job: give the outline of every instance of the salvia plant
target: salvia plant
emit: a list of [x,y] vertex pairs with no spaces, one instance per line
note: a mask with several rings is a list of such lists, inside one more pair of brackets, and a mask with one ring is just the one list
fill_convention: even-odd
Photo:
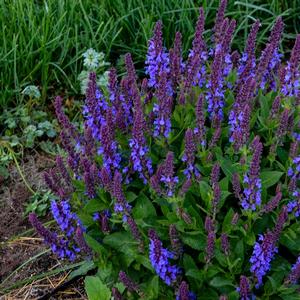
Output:
[[300,213],[300,120],[299,115],[300,93],[299,80],[300,34],[297,38],[289,56],[280,52],[280,42],[284,27],[281,17],[276,20],[265,47],[258,54],[255,46],[260,24],[258,20],[254,22],[242,54],[230,48],[236,26],[236,21],[225,17],[226,0],[221,0],[210,42],[204,43],[204,11],[200,9],[192,46],[186,58],[182,57],[181,33],[177,32],[171,50],[164,47],[161,22],[157,21],[149,46],[145,64],[146,78],[139,81],[130,54],[125,55],[126,74],[124,78],[119,78],[115,69],[111,67],[106,90],[96,85],[96,73],[90,72],[83,111],[84,129],[81,133],[70,121],[64,112],[62,97],[57,97],[55,101],[56,114],[62,128],[61,139],[67,157],[57,157],[57,166],[45,174],[45,180],[56,197],[51,203],[52,214],[58,225],[57,232],[45,228],[33,213],[29,217],[32,224],[45,241],[59,257],[72,260],[82,256],[97,269],[96,275],[86,277],[86,289],[90,299],[244,299],[299,299],[300,256],[300,227],[298,221]]

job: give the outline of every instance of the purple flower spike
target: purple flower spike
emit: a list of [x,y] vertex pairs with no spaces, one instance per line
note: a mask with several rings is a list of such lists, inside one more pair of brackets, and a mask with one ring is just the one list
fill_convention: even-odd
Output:
[[260,166],[260,161],[262,153],[263,147],[262,142],[257,142],[256,148],[254,150],[253,156],[248,174],[245,175],[243,181],[245,185],[244,192],[244,196],[241,202],[241,206],[246,210],[250,210],[255,211],[257,207],[261,205],[261,179],[259,178]]
[[135,282],[134,283],[132,279],[128,277],[126,273],[122,271],[120,271],[119,275],[119,279],[130,292],[138,292],[139,290],[138,286]]
[[226,233],[222,233],[221,236],[221,246],[222,250],[224,253],[224,254],[228,256],[230,251],[230,247],[229,243],[228,236]]
[[217,44],[219,43],[222,36],[223,30],[223,25],[222,27],[225,17],[225,12],[227,5],[227,0],[221,0],[219,6],[218,11],[216,17],[215,24],[213,29],[214,35],[214,40],[215,44]]
[[171,130],[171,115],[173,103],[173,97],[168,94],[167,77],[167,73],[163,72],[160,77],[158,84],[156,95],[158,102],[154,104],[153,111],[155,116],[154,125],[154,137],[160,136],[165,138],[169,137]]
[[290,59],[288,62],[281,75],[281,92],[282,92],[284,96],[297,96],[299,95],[300,87],[300,81],[299,77],[300,77],[299,67],[300,59],[300,35],[297,35],[294,47],[293,48]]
[[131,153],[130,158],[133,166],[133,170],[138,173],[140,178],[142,179],[144,183],[147,183],[149,176],[153,173],[152,166],[152,162],[150,158],[148,158],[149,149],[146,145],[146,141],[144,135],[145,127],[145,123],[143,113],[141,109],[136,109],[134,117],[134,123],[132,131],[132,137],[129,141],[129,145],[131,149]]
[[202,6],[199,11],[199,16],[197,22],[196,29],[193,41],[192,49],[190,49],[188,59],[185,68],[185,74],[184,78],[183,87],[181,91],[179,104],[185,104],[185,96],[189,95],[192,86],[203,86],[206,80],[205,75],[206,70],[205,63],[207,59],[207,54],[205,48],[205,43],[203,38],[204,24],[205,20],[204,19],[204,11]]
[[113,188],[112,195],[115,197],[116,201],[114,209],[116,213],[120,213],[123,214],[123,220],[126,221],[129,214],[131,210],[131,207],[127,202],[125,198],[125,196],[122,189],[122,176],[120,172],[116,172],[114,176],[113,184]]
[[51,211],[54,218],[57,223],[62,231],[66,234],[67,238],[74,234],[76,229],[76,225],[79,221],[78,216],[77,218],[76,214],[71,212],[71,208],[69,203],[67,200],[63,200],[58,203],[54,200],[52,200],[51,203]]
[[93,137],[97,140],[101,142],[101,133],[100,135],[101,126],[105,124],[105,116],[108,105],[102,93],[98,88],[96,82],[96,73],[90,73],[88,87],[86,92],[86,96],[85,105],[83,109],[83,113],[86,121],[87,126],[91,128]]
[[257,281],[256,288],[259,288],[262,284],[262,280],[266,273],[270,270],[271,266],[271,262],[278,250],[277,245],[276,245],[278,241],[285,222],[286,222],[287,218],[287,208],[283,207],[277,219],[276,225],[272,231],[268,230],[264,235],[259,235],[259,239],[255,244],[253,249],[253,253],[250,259],[251,266],[250,269],[251,272],[255,277]]
[[233,20],[229,23],[228,19],[225,19],[222,26],[225,30],[224,35],[221,42],[219,42],[216,46],[214,54],[214,59],[211,67],[211,71],[210,78],[207,84],[208,91],[206,97],[208,104],[208,110],[211,121],[216,119],[223,120],[223,110],[225,93],[224,90],[224,79],[228,74],[231,68],[227,65],[231,63],[228,60],[231,41],[233,32],[234,32],[236,25],[235,21]]
[[262,212],[267,213],[274,211],[278,206],[280,202],[281,198],[282,200],[282,195],[281,191],[278,191],[274,197],[267,203],[265,205],[262,209]]
[[211,261],[214,255],[214,251],[215,243],[216,236],[214,231],[210,231],[208,234],[207,239],[206,253],[205,260],[208,265]]
[[240,295],[240,299],[243,300],[252,300],[251,293],[249,282],[247,277],[243,275],[240,278],[240,284],[238,289],[237,289]]
[[253,24],[246,43],[246,46],[241,58],[240,58],[238,70],[238,75],[242,77],[241,78],[244,82],[247,78],[241,76],[241,75],[244,71],[247,64],[248,66],[247,75],[253,77],[255,76],[256,59],[255,55],[256,39],[259,28],[261,24],[260,24],[259,20],[255,20],[257,21]]
[[[118,145],[116,141],[114,139],[114,129],[112,124],[111,124],[107,121],[106,124],[102,125],[101,130],[101,145],[97,153],[102,155],[103,163],[103,167],[106,168],[109,172],[113,174],[115,169],[120,169],[121,156],[118,152]],[[112,114],[111,110],[108,110],[107,115],[107,120],[110,119]]]
[[174,45],[173,49],[170,49],[169,53],[170,59],[170,74],[172,85],[173,90],[175,91],[181,80],[181,77],[183,69],[182,54],[181,55],[182,47],[182,36],[180,32],[176,32],[175,38]]
[[163,281],[169,286],[175,284],[176,281],[181,272],[179,268],[175,265],[170,265],[169,259],[174,259],[174,254],[163,247],[162,244],[154,230],[150,229],[149,232],[150,243],[149,248],[149,255],[150,261],[152,265],[156,272]]
[[158,21],[155,26],[153,36],[150,40],[147,54],[145,64],[146,64],[146,68],[145,72],[150,78],[148,82],[149,87],[157,87],[160,76],[164,73],[168,74],[170,70],[169,65],[169,56],[163,46],[162,33],[162,22]]
[[280,39],[282,34],[284,25],[281,17],[278,17],[274,25],[267,45],[262,54],[260,58],[258,68],[257,66],[256,78],[258,86],[262,89],[265,89],[267,83],[269,83],[271,89],[276,89],[276,84],[274,76],[278,73],[278,71],[281,60],[282,55],[278,53]]
[[172,197],[174,194],[174,190],[176,185],[179,181],[177,176],[174,176],[174,155],[172,152],[168,152],[166,159],[163,165],[163,168],[160,180],[164,185],[166,189],[166,193],[167,197]]
[[32,213],[30,214],[29,215],[29,220],[32,225],[40,236],[43,237],[45,243],[50,246],[53,252],[61,258],[67,258],[72,261],[76,258],[76,254],[75,254],[74,250],[69,248],[69,244],[67,240],[62,239],[58,238],[57,234],[51,231],[44,227],[42,223],[37,218],[36,214]]
[[202,146],[203,147],[207,146],[206,145],[205,132],[206,134],[205,125],[205,115],[203,107],[204,103],[204,98],[203,94],[200,94],[196,106],[196,126],[194,129],[194,135],[196,142]]
[[118,289],[119,288],[113,287],[112,290],[112,295],[114,300],[121,300],[123,299],[122,295]]
[[177,293],[176,300],[196,300],[196,295],[192,292],[189,291],[189,285],[184,281],[182,281],[180,285]]
[[288,282],[292,283],[293,284],[297,284],[298,281],[300,277],[300,257],[298,257],[296,262],[292,267],[291,271],[288,277]]
[[182,159],[186,164],[186,168],[184,171],[184,173],[187,179],[188,179],[192,178],[193,174],[198,180],[201,174],[195,165],[195,156],[196,148],[193,130],[189,128],[189,129],[186,130],[185,137],[185,148],[184,153]]
[[169,227],[169,234],[172,250],[172,251],[174,255],[174,259],[178,259],[181,255],[183,250],[182,248],[182,244],[179,238],[179,236],[175,225],[173,224],[172,223]]

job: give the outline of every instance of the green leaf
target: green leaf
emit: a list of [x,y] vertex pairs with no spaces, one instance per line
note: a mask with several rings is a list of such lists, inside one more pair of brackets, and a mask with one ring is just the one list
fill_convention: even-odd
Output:
[[196,250],[203,250],[205,247],[206,241],[206,237],[202,234],[192,235],[188,235],[187,233],[183,236],[182,237],[182,241],[187,245]]
[[198,281],[202,281],[203,279],[203,275],[202,271],[201,271],[197,269],[189,269],[185,274],[185,276],[190,277]]
[[213,278],[210,282],[210,285],[214,287],[230,286],[234,286],[230,280],[222,277],[217,277]]
[[85,279],[85,289],[89,300],[110,300],[111,296],[111,293],[107,286],[104,284],[102,282],[99,277],[93,276],[87,276]]
[[136,245],[137,243],[128,232],[116,232],[114,233],[109,235],[105,237],[104,236],[103,243],[107,245],[108,245],[117,250],[123,251],[121,249],[129,246]]
[[234,166],[230,160],[226,159],[220,155],[221,154],[216,153],[217,159],[220,164],[222,170],[228,179],[231,181],[232,179],[233,174],[238,172],[238,170],[236,166]]
[[156,212],[154,207],[150,200],[143,194],[142,194],[138,197],[137,202],[133,210],[133,215],[135,219],[143,219],[149,217],[154,217],[156,216]]
[[262,183],[262,187],[266,189],[270,187],[279,182],[279,180],[283,174],[283,172],[275,171],[263,171],[260,176]]
[[234,215],[234,212],[232,208],[230,208],[227,213],[224,219],[222,226],[222,231],[225,232],[230,232],[232,228],[233,227],[231,223],[233,215]]
[[201,197],[204,202],[207,208],[208,206],[210,201],[209,200],[209,196],[208,198],[209,193],[212,193],[211,187],[209,185],[206,181],[200,181],[199,185],[200,193]]
[[106,253],[106,250],[100,243],[90,236],[84,233],[84,237],[86,242],[89,247],[97,253],[101,255],[101,254]]
[[151,300],[158,299],[159,293],[159,278],[158,276],[154,276],[151,280],[152,281],[148,282],[146,290],[147,299]]
[[79,268],[71,272],[71,273],[68,277],[68,279],[71,279],[77,276],[84,275],[86,275],[88,271],[89,271],[95,268],[96,267],[93,261],[85,261]]
[[105,209],[107,209],[107,205],[102,202],[101,202],[99,198],[95,198],[90,200],[89,200],[87,204],[85,205],[84,209],[87,213],[91,214],[95,212],[99,212]]

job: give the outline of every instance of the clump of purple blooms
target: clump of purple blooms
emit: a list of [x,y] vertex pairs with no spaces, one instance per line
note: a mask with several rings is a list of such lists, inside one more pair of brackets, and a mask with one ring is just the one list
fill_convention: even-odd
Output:
[[[237,22],[225,15],[227,0],[221,0],[211,38],[206,43],[205,12],[201,7],[190,49],[185,54],[181,32],[176,32],[171,50],[164,45],[162,21],[158,21],[148,45],[145,66],[145,78],[139,80],[131,54],[124,54],[125,76],[118,79],[117,68],[111,68],[107,87],[98,87],[95,73],[90,73],[83,110],[83,127],[72,124],[63,108],[63,99],[57,96],[53,105],[61,128],[60,140],[64,151],[56,159],[56,166],[44,173],[45,182],[54,195],[50,210],[56,223],[52,228],[45,227],[34,213],[29,214],[30,223],[58,257],[74,260],[83,256],[94,259],[102,282],[109,288],[114,299],[131,299],[137,295],[143,299],[162,299],[193,300],[200,296],[209,298],[249,300],[264,294],[263,284],[269,280],[278,280],[278,272],[286,271],[283,288],[278,287],[277,292],[283,299],[286,292],[293,294],[300,277],[300,260],[294,257],[298,243],[284,243],[292,236],[298,239],[297,222],[300,215],[300,124],[299,120],[300,88],[300,35],[298,35],[288,60],[284,63],[280,45],[284,25],[281,16],[276,19],[269,38],[260,55],[257,55],[256,46],[262,21],[254,20],[244,49],[241,54],[231,47]],[[276,263],[276,257],[282,256],[281,245],[295,264],[290,267],[287,257],[281,258],[280,269]]]
[[175,265],[170,264],[170,259],[174,259],[174,254],[170,251],[164,248],[163,247],[162,243],[154,230],[149,230],[150,245],[149,246],[149,255],[150,261],[152,265],[156,272],[163,281],[168,285],[173,285],[176,281],[181,272],[180,268]]

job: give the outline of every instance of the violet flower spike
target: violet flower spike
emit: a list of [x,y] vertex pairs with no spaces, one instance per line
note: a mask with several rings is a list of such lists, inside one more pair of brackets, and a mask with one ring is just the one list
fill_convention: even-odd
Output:
[[132,131],[132,137],[129,141],[129,146],[131,149],[130,159],[133,166],[133,170],[138,173],[140,178],[142,179],[144,183],[147,183],[149,177],[153,172],[151,159],[148,156],[149,150],[146,144],[146,141],[144,135],[145,127],[145,123],[143,113],[141,109],[136,109],[134,117],[134,123]]
[[243,191],[244,195],[241,202],[241,206],[246,210],[250,210],[255,211],[261,204],[261,179],[259,178],[260,168],[260,163],[263,147],[262,143],[258,142],[253,154],[252,160],[250,166],[248,173],[244,175],[244,179],[243,181],[246,186]]
[[67,238],[74,234],[76,229],[75,224],[79,222],[79,220],[75,213],[71,213],[71,208],[69,203],[67,200],[63,200],[58,203],[57,201],[53,200],[51,202],[51,211],[54,218],[57,223],[62,231],[66,234]]
[[172,251],[174,255],[174,259],[178,259],[181,255],[183,251],[183,247],[179,237],[179,235],[177,231],[176,226],[173,224],[172,223],[169,227],[169,234],[172,250]]
[[200,177],[200,173],[196,166],[195,165],[195,157],[196,147],[194,138],[194,134],[192,129],[188,128],[186,131],[185,136],[185,148],[184,153],[182,159],[182,161],[186,163],[186,168],[183,172],[187,179],[191,179],[194,175],[197,179]]
[[[240,77],[243,72],[248,62],[249,66],[248,76],[254,77],[255,75],[256,59],[255,55],[256,39],[259,28],[261,25],[259,21],[260,20],[256,20],[251,29],[246,43],[245,49],[239,61],[238,74]],[[244,82],[247,78],[243,77],[245,78],[241,78]]]
[[173,98],[168,93],[167,88],[168,90],[167,81],[167,73],[163,72],[160,77],[158,83],[156,95],[158,102],[154,104],[153,111],[155,115],[154,126],[154,134],[153,132],[154,137],[160,137],[168,138],[171,132],[171,115],[173,103]]
[[162,31],[162,22],[158,21],[155,26],[153,36],[149,42],[148,50],[145,63],[146,65],[145,73],[150,76],[148,83],[149,87],[157,87],[158,81],[163,72],[168,74],[170,70],[169,65],[169,56],[163,46]]
[[221,236],[221,246],[222,250],[226,256],[228,256],[230,251],[230,247],[229,243],[228,236],[226,233],[222,233]]
[[215,44],[219,43],[222,33],[223,25],[222,27],[225,17],[225,12],[227,5],[227,0],[221,0],[219,6],[216,17],[215,24],[213,30],[214,34],[213,36]]
[[57,234],[44,227],[44,226],[38,219],[36,215],[37,214],[32,213],[30,214],[29,215],[29,220],[32,225],[40,236],[43,237],[44,241],[47,245],[51,247],[52,251],[56,254],[61,258],[67,258],[72,261],[76,258],[76,254],[75,254],[74,250],[70,249],[68,243],[68,241],[63,239],[58,238]]
[[203,147],[207,146],[206,145],[205,132],[206,134],[205,125],[205,115],[203,107],[204,102],[204,98],[203,94],[200,94],[196,106],[196,126],[194,129],[194,135],[196,142],[202,146]]
[[182,281],[180,284],[179,288],[177,293],[176,300],[196,300],[196,295],[192,292],[189,291],[189,286],[186,281]]
[[177,87],[179,84],[181,80],[181,76],[183,71],[182,50],[182,36],[180,32],[176,32],[175,36],[174,45],[173,49],[170,49],[169,53],[170,59],[170,75],[172,84],[172,88],[175,93]]
[[283,71],[283,73],[281,77],[281,91],[284,96],[297,96],[299,95],[300,87],[300,74],[299,70],[300,56],[300,35],[297,35],[294,47],[293,48],[290,59],[287,64]]
[[160,182],[164,183],[166,190],[166,196],[168,197],[172,197],[174,194],[174,192],[176,185],[179,181],[178,177],[176,176],[174,176],[174,156],[173,152],[168,152],[165,162],[163,164],[163,168],[161,172]]
[[139,290],[138,285],[130,278],[127,275],[124,271],[120,271],[119,274],[119,279],[130,292],[137,292],[138,294]]
[[299,282],[300,274],[300,257],[298,257],[296,263],[292,266],[290,274],[288,276],[287,281],[292,284],[297,284],[298,280]]
[[241,275],[240,280],[240,284],[238,289],[237,289],[240,295],[240,299],[243,300],[250,300],[252,299],[250,287],[249,282],[247,277],[243,275]]
[[174,259],[174,254],[163,247],[162,244],[154,230],[150,229],[148,234],[150,239],[149,252],[149,258],[152,265],[156,272],[163,281],[169,286],[174,284],[181,273],[180,268],[175,265],[170,265],[169,259]]
[[253,253],[250,259],[251,266],[250,271],[257,280],[256,288],[259,288],[262,284],[262,280],[271,267],[271,262],[278,251],[277,245],[276,245],[278,241],[285,222],[286,222],[288,216],[287,211],[287,207],[284,206],[281,211],[277,219],[276,225],[272,231],[268,230],[264,235],[260,235],[258,240],[255,244],[253,249]]

